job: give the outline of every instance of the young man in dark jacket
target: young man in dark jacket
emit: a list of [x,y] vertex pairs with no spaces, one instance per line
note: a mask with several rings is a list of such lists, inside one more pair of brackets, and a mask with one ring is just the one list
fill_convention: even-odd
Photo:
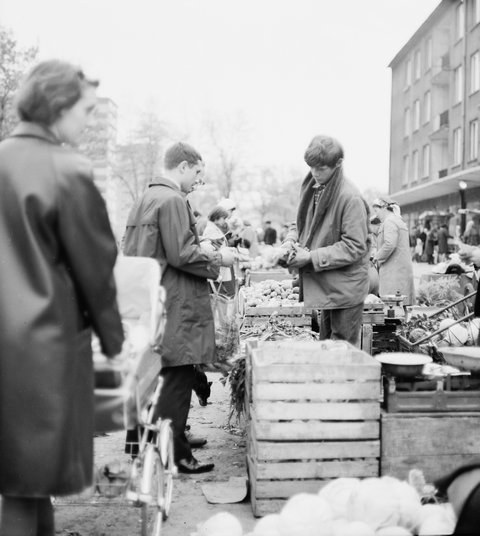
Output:
[[302,296],[306,305],[321,310],[320,325],[320,339],[342,339],[359,346],[364,301],[368,293],[369,285],[368,267],[369,263],[368,206],[356,186],[343,176],[343,149],[337,140],[326,136],[315,136],[307,149],[304,158],[310,170],[302,184],[296,224],[287,235],[284,245],[290,252],[288,265],[299,270]]

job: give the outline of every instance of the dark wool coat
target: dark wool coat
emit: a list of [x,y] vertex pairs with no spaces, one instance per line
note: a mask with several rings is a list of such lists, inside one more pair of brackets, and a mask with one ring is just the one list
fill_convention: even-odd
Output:
[[302,185],[297,216],[297,229],[288,233],[287,238],[294,238],[297,233],[300,246],[309,248],[311,252],[312,262],[300,269],[301,282],[303,287],[303,298],[306,305],[324,309],[341,309],[353,307],[363,302],[368,294],[369,286],[369,276],[368,272],[369,260],[368,207],[357,188],[345,178],[340,168],[324,190],[316,210],[313,210],[313,191],[315,181],[309,172]]
[[140,200],[134,206],[128,218],[123,250],[126,255],[151,257],[159,261],[162,273],[161,283],[167,293],[166,306],[167,322],[160,350],[163,366],[176,366],[214,362],[215,354],[214,326],[207,278],[215,280],[219,274],[219,263],[214,260],[218,254],[205,251],[200,247],[194,215],[180,188],[173,182],[167,179],[161,179],[151,184]]
[[103,200],[93,182],[91,168],[85,158],[58,143],[50,132],[33,123],[21,123],[12,136],[0,144],[0,493],[15,496],[34,497],[75,493],[92,484],[93,462],[93,376],[91,352],[91,326],[97,332],[105,354],[112,356],[121,350],[123,332],[117,307],[113,268],[117,251]]

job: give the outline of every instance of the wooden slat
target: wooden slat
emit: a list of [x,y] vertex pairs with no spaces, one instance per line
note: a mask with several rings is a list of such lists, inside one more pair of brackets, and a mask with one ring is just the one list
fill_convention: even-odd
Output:
[[322,486],[317,480],[292,480],[264,481],[260,480],[255,483],[255,496],[258,498],[288,498],[297,493],[317,493]]
[[287,499],[258,499],[252,495],[251,500],[252,509],[254,517],[262,517],[266,515],[275,513],[279,513],[287,501]]
[[372,420],[379,419],[380,415],[380,404],[377,402],[361,402],[339,403],[330,402],[320,403],[272,402],[259,402],[255,404],[256,418],[260,421],[264,420],[271,421],[303,419],[314,420],[346,420],[350,421],[359,420]]
[[[294,326],[300,326],[311,327],[311,317],[305,316],[294,316],[290,315],[286,316],[282,315],[278,315],[276,318],[280,321],[286,321],[290,323]],[[269,322],[270,316],[246,316],[243,321],[242,326],[246,327],[258,325]]]
[[264,421],[258,422],[252,414],[252,420],[256,436],[258,440],[281,440],[290,441],[294,438],[299,441],[304,440],[346,440],[377,439],[379,436],[379,421],[345,422],[322,422],[314,421],[281,423]]
[[[251,307],[247,306],[245,309],[245,316],[269,316],[273,314],[277,313],[282,316],[299,315],[303,315],[308,313],[302,302],[298,304],[274,306],[259,306]],[[312,309],[308,309],[309,313]]]
[[408,478],[408,474],[411,469],[421,469],[427,482],[432,482],[448,474],[459,467],[468,463],[474,460],[478,460],[480,453],[480,448],[476,454],[448,454],[422,455],[419,453],[406,456],[382,456],[380,467],[381,475],[389,475],[404,480]]
[[256,474],[257,480],[286,479],[306,479],[352,477],[364,478],[365,477],[377,477],[379,474],[379,459],[371,458],[372,459],[332,461],[284,462],[275,463],[270,462],[266,463],[253,460],[257,468]]
[[451,413],[436,413],[427,415],[419,413],[413,414],[383,414],[381,424],[382,457],[388,458],[395,457],[401,457],[453,455],[480,455],[480,413],[473,414]]
[[261,367],[255,367],[255,362],[253,366],[253,383],[262,381],[295,383],[302,382],[327,381],[339,380],[343,381],[348,380],[374,380],[380,378],[380,365],[379,362],[366,365],[364,364],[335,365],[319,364],[300,364],[276,365]]
[[306,459],[321,460],[349,458],[380,458],[380,440],[358,441],[304,442],[277,442],[259,441],[251,439],[254,446],[255,459],[259,461],[286,460],[302,460]]
[[[309,400],[313,401],[326,400],[378,400],[380,396],[380,381],[377,379],[373,381],[366,381],[362,382],[358,381],[327,383],[306,383],[302,384],[272,383],[263,382],[252,385],[252,400]],[[251,374],[250,377],[249,375],[251,385]]]

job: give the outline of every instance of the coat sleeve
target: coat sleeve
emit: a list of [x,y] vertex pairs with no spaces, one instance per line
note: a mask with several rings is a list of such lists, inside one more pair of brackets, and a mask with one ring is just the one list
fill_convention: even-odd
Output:
[[340,240],[331,245],[315,249],[311,251],[312,263],[315,271],[321,271],[335,269],[353,264],[367,254],[369,247],[369,243],[367,219],[367,212],[364,201],[359,197],[353,197],[345,204],[342,216]]
[[124,336],[116,298],[116,289],[113,272],[117,254],[117,246],[110,225],[105,203],[94,183],[91,175],[78,171],[62,178],[59,199],[59,235],[69,271],[76,287],[82,305],[85,309],[93,327],[100,340],[103,353],[111,358],[121,351]]
[[381,247],[377,252],[375,256],[376,259],[379,264],[380,265],[384,264],[395,250],[397,246],[398,240],[398,227],[392,220],[386,219],[384,223],[384,241]]
[[167,263],[175,268],[194,275],[215,280],[219,276],[220,262],[220,254],[213,252],[208,252],[197,244],[194,233],[190,226],[190,219],[187,205],[181,197],[172,197],[158,209],[158,223]]

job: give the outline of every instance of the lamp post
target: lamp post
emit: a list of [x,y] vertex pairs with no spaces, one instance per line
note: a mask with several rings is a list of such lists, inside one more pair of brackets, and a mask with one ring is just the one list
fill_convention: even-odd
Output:
[[465,191],[467,187],[467,183],[461,179],[458,184],[459,188],[460,200],[461,216],[460,226],[461,230],[461,237],[464,233],[466,228],[466,200]]

